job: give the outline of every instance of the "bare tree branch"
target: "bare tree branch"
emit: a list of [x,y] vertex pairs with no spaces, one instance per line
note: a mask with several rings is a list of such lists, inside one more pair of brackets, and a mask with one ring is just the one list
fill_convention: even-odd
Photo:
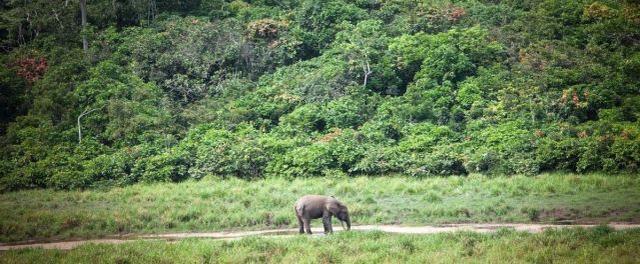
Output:
[[78,143],[80,144],[82,139],[81,122],[81,118],[93,112],[103,108],[105,106],[97,108],[96,108],[88,110],[84,110],[78,117],[77,119],[78,137]]

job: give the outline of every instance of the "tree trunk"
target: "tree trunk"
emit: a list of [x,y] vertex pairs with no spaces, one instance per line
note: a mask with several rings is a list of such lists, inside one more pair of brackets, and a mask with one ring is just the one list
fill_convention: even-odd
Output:
[[86,35],[87,19],[86,0],[79,0],[80,5],[81,19],[82,32],[83,48],[85,55],[88,55],[88,47],[89,49],[87,37]]
[[80,119],[81,121],[82,114],[78,116],[77,121],[78,137],[78,143],[80,144],[82,139],[81,124]]
[[370,64],[369,63],[368,58],[367,58],[362,66],[364,75],[363,86],[366,87],[368,80],[368,78],[372,72],[370,68]]
[[81,122],[81,118],[88,114],[97,110],[102,109],[100,108],[93,108],[95,109],[88,110],[84,110],[77,118],[78,139],[78,141],[79,145],[80,144],[82,139]]

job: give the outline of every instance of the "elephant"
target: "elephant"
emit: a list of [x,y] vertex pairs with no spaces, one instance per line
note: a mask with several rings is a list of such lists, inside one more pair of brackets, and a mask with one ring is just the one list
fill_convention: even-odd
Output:
[[[332,233],[333,231],[331,221],[331,217],[334,216],[339,219],[344,230],[348,231],[351,227],[351,223],[349,215],[348,208],[342,203],[332,196],[314,195],[307,195],[300,198],[294,205],[295,212],[300,226],[299,233],[302,234],[306,233],[308,234],[312,234],[310,224],[311,219],[322,218],[325,234]],[[344,225],[345,221],[347,226],[345,229]]]

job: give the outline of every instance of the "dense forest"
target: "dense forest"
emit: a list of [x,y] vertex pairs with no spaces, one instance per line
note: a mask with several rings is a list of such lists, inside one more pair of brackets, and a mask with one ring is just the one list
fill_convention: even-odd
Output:
[[640,9],[639,1],[547,0],[510,1],[378,0],[193,0],[9,0],[0,2],[0,191],[42,187],[64,189],[118,186],[140,182],[179,181],[213,175],[249,178],[404,174],[414,176],[482,174],[535,174],[548,171],[636,172],[640,163]]

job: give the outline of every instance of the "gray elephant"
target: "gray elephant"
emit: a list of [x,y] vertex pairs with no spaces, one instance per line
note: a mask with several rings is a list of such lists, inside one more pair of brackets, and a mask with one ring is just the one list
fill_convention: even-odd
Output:
[[313,219],[322,218],[325,234],[333,232],[331,221],[331,217],[334,216],[338,218],[341,222],[343,229],[345,229],[344,222],[346,222],[346,230],[350,230],[351,224],[348,210],[346,206],[332,196],[312,195],[307,195],[300,198],[295,204],[294,208],[300,227],[299,231],[301,234],[305,232],[311,235],[310,221]]

